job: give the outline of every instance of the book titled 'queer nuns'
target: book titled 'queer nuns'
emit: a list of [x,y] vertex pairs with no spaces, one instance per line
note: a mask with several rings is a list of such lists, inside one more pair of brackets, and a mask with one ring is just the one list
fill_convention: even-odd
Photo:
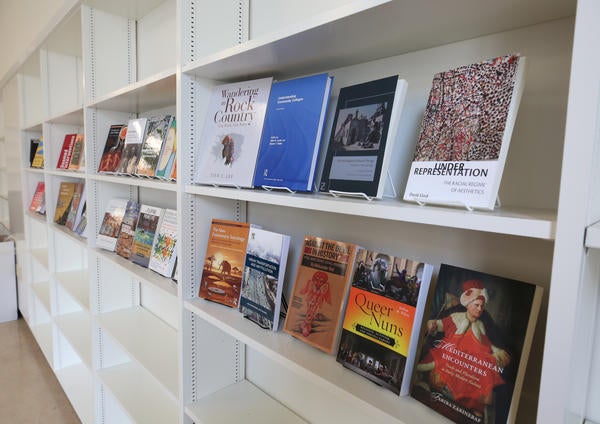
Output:
[[254,186],[285,188],[295,191],[312,191],[314,176],[319,152],[323,126],[333,78],[325,73],[321,74],[273,83],[270,94],[255,171]]
[[391,155],[408,86],[407,82],[397,76],[394,76],[341,88],[318,191],[353,195],[362,194],[372,198],[379,198],[383,197]]
[[271,85],[272,78],[262,79],[222,85],[215,87],[212,94],[200,142],[200,158],[194,180],[195,183],[229,186],[252,187],[255,167]]
[[525,58],[517,55],[507,55],[436,74],[434,77],[404,195],[404,200],[426,203],[460,206],[492,210],[494,208],[524,83]]

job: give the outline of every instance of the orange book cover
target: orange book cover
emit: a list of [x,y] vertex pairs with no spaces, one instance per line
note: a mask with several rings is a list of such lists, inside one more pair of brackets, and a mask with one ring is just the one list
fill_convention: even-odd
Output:
[[211,226],[199,292],[199,297],[226,305],[230,307],[238,308],[243,270],[250,227],[248,223],[217,219],[213,219]]
[[300,261],[284,327],[284,331],[309,344],[328,353],[332,354],[337,344],[344,307],[347,296],[357,245],[311,236],[306,236],[303,244]]

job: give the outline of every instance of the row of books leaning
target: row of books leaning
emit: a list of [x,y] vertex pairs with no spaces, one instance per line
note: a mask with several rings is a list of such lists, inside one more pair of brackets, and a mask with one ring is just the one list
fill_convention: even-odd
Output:
[[278,331],[280,315],[285,317],[283,331],[333,356],[346,368],[397,394],[411,396],[458,423],[508,422],[514,419],[526,364],[541,301],[542,288],[536,285],[445,264],[441,265],[434,279],[435,267],[421,261],[401,257],[344,242],[312,236],[305,236],[299,255],[299,262],[288,305],[282,294],[290,241],[290,236],[263,229],[247,223],[213,219],[211,227],[198,297],[238,309],[246,317],[266,329]]
[[[63,225],[70,230],[83,237],[86,237],[85,230],[87,225],[86,200],[85,184],[82,182],[61,182],[59,189],[53,222],[59,225]],[[45,182],[41,181],[36,184],[36,189],[29,206],[29,212],[45,215],[46,209]]]
[[[71,133],[65,135],[56,167],[57,170],[79,171],[83,170],[85,166],[84,144],[84,134],[78,133]],[[29,161],[30,168],[36,168],[40,169],[44,168],[44,143],[42,138],[35,138],[30,140]]]
[[[299,191],[317,191],[339,195],[358,195],[370,198],[382,198],[387,181],[392,149],[397,137],[403,107],[409,83],[398,75],[340,88],[329,141],[322,165],[321,180],[315,184],[321,141],[333,79],[326,73],[284,81],[274,81],[270,78],[219,85],[213,89],[199,145],[194,182],[200,184]],[[511,54],[435,74],[417,141],[404,198],[409,201],[493,209],[497,194],[523,86],[525,58],[515,54]]]

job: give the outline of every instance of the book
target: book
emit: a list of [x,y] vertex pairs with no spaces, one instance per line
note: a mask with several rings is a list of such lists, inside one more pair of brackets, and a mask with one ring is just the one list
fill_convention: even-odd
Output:
[[174,164],[176,159],[177,142],[176,129],[176,118],[173,116],[167,135],[156,170],[155,177],[166,179],[171,179],[171,175],[174,168]]
[[242,278],[239,308],[243,315],[263,328],[269,329],[274,331],[278,331],[283,287],[290,239],[287,235],[252,227],[250,231],[246,251],[244,269]]
[[399,122],[407,91],[407,82],[396,75],[385,78],[345,87],[340,90],[329,142],[325,156],[319,191],[324,192],[335,192],[366,195],[372,198],[381,198],[384,193],[392,150],[396,138]]
[[39,181],[36,186],[36,189],[29,206],[29,211],[32,212],[43,214],[45,213],[45,181]]
[[172,171],[171,169],[170,179],[174,181],[177,179],[177,158],[175,157],[173,162]]
[[43,140],[39,139],[34,157],[31,164],[31,168],[35,168],[42,169],[44,168],[44,153]]
[[433,269],[432,265],[361,248],[358,252],[352,277],[352,284],[342,325],[342,333],[336,360],[349,369],[396,394],[405,395],[409,394],[411,376],[417,350],[419,331],[425,307]]
[[105,250],[114,251],[115,249],[122,221],[125,211],[127,203],[127,199],[113,198],[108,203],[100,228],[99,232],[96,238],[96,246]]
[[65,170],[68,169],[69,164],[71,159],[71,157],[77,134],[66,134],[63,141],[62,147],[60,151],[59,157],[56,168]]
[[66,221],[65,226],[71,230],[74,230],[75,226],[80,222],[83,205],[85,201],[85,183],[75,183],[75,189],[73,194],[73,198],[69,212]]
[[173,117],[169,114],[162,117],[152,117],[147,119],[146,132],[142,146],[139,160],[136,169],[135,174],[139,176],[154,177],[155,175],[161,153],[169,131]]
[[529,352],[540,307],[543,289],[533,284],[443,264],[440,269],[430,308],[423,326],[424,334],[411,392],[412,396],[439,413],[458,423],[514,422]]
[[326,73],[284,81],[273,82],[269,98],[253,182],[254,186],[265,186],[289,189],[295,191],[312,191],[324,122],[333,79]]
[[242,276],[250,227],[248,223],[217,219],[213,219],[211,225],[202,275],[200,284],[199,297],[231,307],[238,308]]
[[195,183],[244,187],[252,187],[256,162],[272,78],[254,80],[216,86],[212,93],[198,151],[201,152],[194,179]]
[[127,174],[134,175],[141,153],[142,145],[146,131],[146,126],[148,118],[136,118],[128,120],[127,130],[124,145],[119,164],[115,172],[122,174]]
[[164,209],[159,207],[152,206],[141,204],[140,211],[134,235],[134,239],[130,258],[132,262],[147,268],[149,263],[155,237],[164,213]]
[[54,220],[55,223],[61,225],[65,225],[66,223],[73,199],[76,186],[76,183],[72,182],[66,182],[64,181],[60,183],[58,196],[57,199],[55,211]]
[[495,205],[505,162],[524,84],[525,58],[517,55],[508,55],[438,73],[434,76],[404,195],[404,200],[426,203],[450,205],[493,210]]
[[140,204],[133,200],[129,200],[127,203],[124,215],[122,219],[119,233],[115,249],[116,253],[125,258],[128,259],[130,258],[133,245],[134,236],[140,211]]
[[152,251],[148,267],[154,271],[168,278],[172,278],[177,255],[176,247],[177,241],[177,211],[173,209],[165,209],[162,221],[157,233],[152,247]]
[[81,217],[78,224],[75,226],[74,231],[79,235],[82,237],[87,238],[87,234],[86,234],[85,230],[87,227],[87,202],[85,201],[84,200],[83,204]]
[[120,163],[123,149],[127,132],[127,126],[122,124],[114,124],[110,126],[106,141],[98,169],[98,173],[115,173]]
[[295,280],[284,326],[284,331],[309,344],[330,354],[337,348],[341,322],[350,284],[350,280],[355,258],[357,245],[313,236],[305,236],[300,256],[300,261]]
[[76,171],[79,170],[83,170],[85,165],[84,144],[84,134],[78,133],[76,135],[69,164],[67,169]]
[[29,165],[31,168],[35,156],[40,139],[34,138],[30,140],[29,160]]

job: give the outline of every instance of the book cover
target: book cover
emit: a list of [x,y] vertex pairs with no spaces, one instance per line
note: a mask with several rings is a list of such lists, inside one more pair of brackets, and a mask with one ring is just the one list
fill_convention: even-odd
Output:
[[37,145],[36,151],[32,162],[31,167],[34,168],[43,169],[44,167],[44,148],[43,141],[44,140],[40,139]]
[[40,141],[40,140],[36,138],[32,138],[34,139],[30,139],[29,161],[29,165],[31,168],[37,149],[38,145]]
[[177,242],[177,211],[173,209],[165,209],[162,221],[156,236],[152,247],[152,251],[148,267],[158,273],[168,278],[172,277],[177,256],[176,246]]
[[429,264],[360,248],[357,253],[350,291],[343,323],[337,360],[349,369],[396,394],[409,394],[410,382],[417,349],[419,331],[427,298],[433,268]]
[[99,232],[96,238],[96,245],[97,247],[111,251],[115,251],[116,244],[127,203],[127,199],[114,198],[109,201],[101,224]]
[[176,157],[177,142],[176,131],[176,118],[173,116],[166,138],[164,145],[162,149],[155,176],[159,178],[167,179],[171,179],[171,175]]
[[325,73],[286,81],[273,82],[269,98],[254,178],[254,186],[265,186],[285,188],[295,191],[312,191],[314,178],[320,146],[323,127],[333,78]]
[[272,78],[266,78],[250,81],[221,85],[214,88],[211,97],[198,151],[201,152],[194,179],[194,183],[248,187],[252,187],[256,162]]
[[122,221],[115,249],[116,253],[125,258],[128,259],[130,258],[133,245],[134,236],[140,211],[140,204],[133,200],[129,200],[126,206],[125,212]]
[[71,230],[73,230],[81,216],[82,209],[85,198],[85,187],[84,183],[75,183],[75,188],[71,205],[66,221],[65,226]]
[[66,223],[73,199],[76,186],[76,183],[72,182],[64,182],[64,181],[60,183],[58,196],[55,210],[54,221],[57,224],[61,225],[65,225]]
[[160,222],[164,213],[164,208],[146,205],[141,205],[138,219],[134,235],[134,239],[130,258],[132,262],[147,268],[149,263],[156,233],[160,225]]
[[177,158],[175,157],[174,159],[172,168],[170,176],[170,180],[175,181],[176,181],[177,177]]
[[242,276],[250,227],[248,223],[217,219],[213,219],[211,225],[202,275],[200,284],[199,297],[232,307],[237,308],[239,303]]
[[120,163],[123,149],[127,132],[127,126],[122,124],[115,124],[110,126],[106,141],[98,169],[98,173],[115,173]]
[[124,174],[134,175],[141,153],[142,145],[146,131],[147,118],[136,118],[134,119],[130,119],[128,122],[124,145],[119,164],[115,172],[117,173]]
[[306,236],[303,243],[299,265],[284,326],[284,331],[309,344],[330,354],[337,348],[343,311],[347,297],[357,245],[311,236]]
[[324,162],[319,191],[326,192],[360,193],[377,199],[383,196],[392,151],[407,90],[407,82],[397,76],[388,77],[342,88],[340,92],[329,142]]
[[36,186],[36,189],[29,206],[29,212],[42,213],[43,215],[42,209],[44,205],[45,201],[45,181],[39,181]]
[[281,305],[281,299],[284,281],[290,238],[286,235],[252,227],[250,231],[247,245],[244,269],[241,286],[241,292],[239,308],[243,315],[263,328],[269,329],[274,331],[278,331]]
[[404,195],[404,200],[436,204],[443,204],[492,210],[495,204],[524,83],[525,58],[517,55],[508,55],[439,73],[434,76]]
[[429,312],[423,325],[424,333],[419,360],[416,366],[411,395],[421,402],[455,422],[467,424],[492,422],[497,423],[514,422],[533,334],[541,302],[542,288],[537,285],[443,264],[440,269]]
[[56,168],[65,170],[68,169],[72,154],[77,134],[66,134],[64,138],[62,146]]
[[160,156],[162,150],[168,134],[172,119],[172,115],[166,115],[162,117],[152,117],[147,120],[146,133],[141,149],[140,157],[136,169],[135,174],[139,176],[154,177],[156,172]]
[[79,235],[82,237],[87,238],[87,234],[86,234],[85,230],[87,227],[87,201],[84,200],[83,204],[81,217],[78,224],[75,226],[74,231]]
[[83,170],[85,164],[84,149],[84,134],[78,133],[76,135],[69,164],[67,169],[76,171],[79,170]]

